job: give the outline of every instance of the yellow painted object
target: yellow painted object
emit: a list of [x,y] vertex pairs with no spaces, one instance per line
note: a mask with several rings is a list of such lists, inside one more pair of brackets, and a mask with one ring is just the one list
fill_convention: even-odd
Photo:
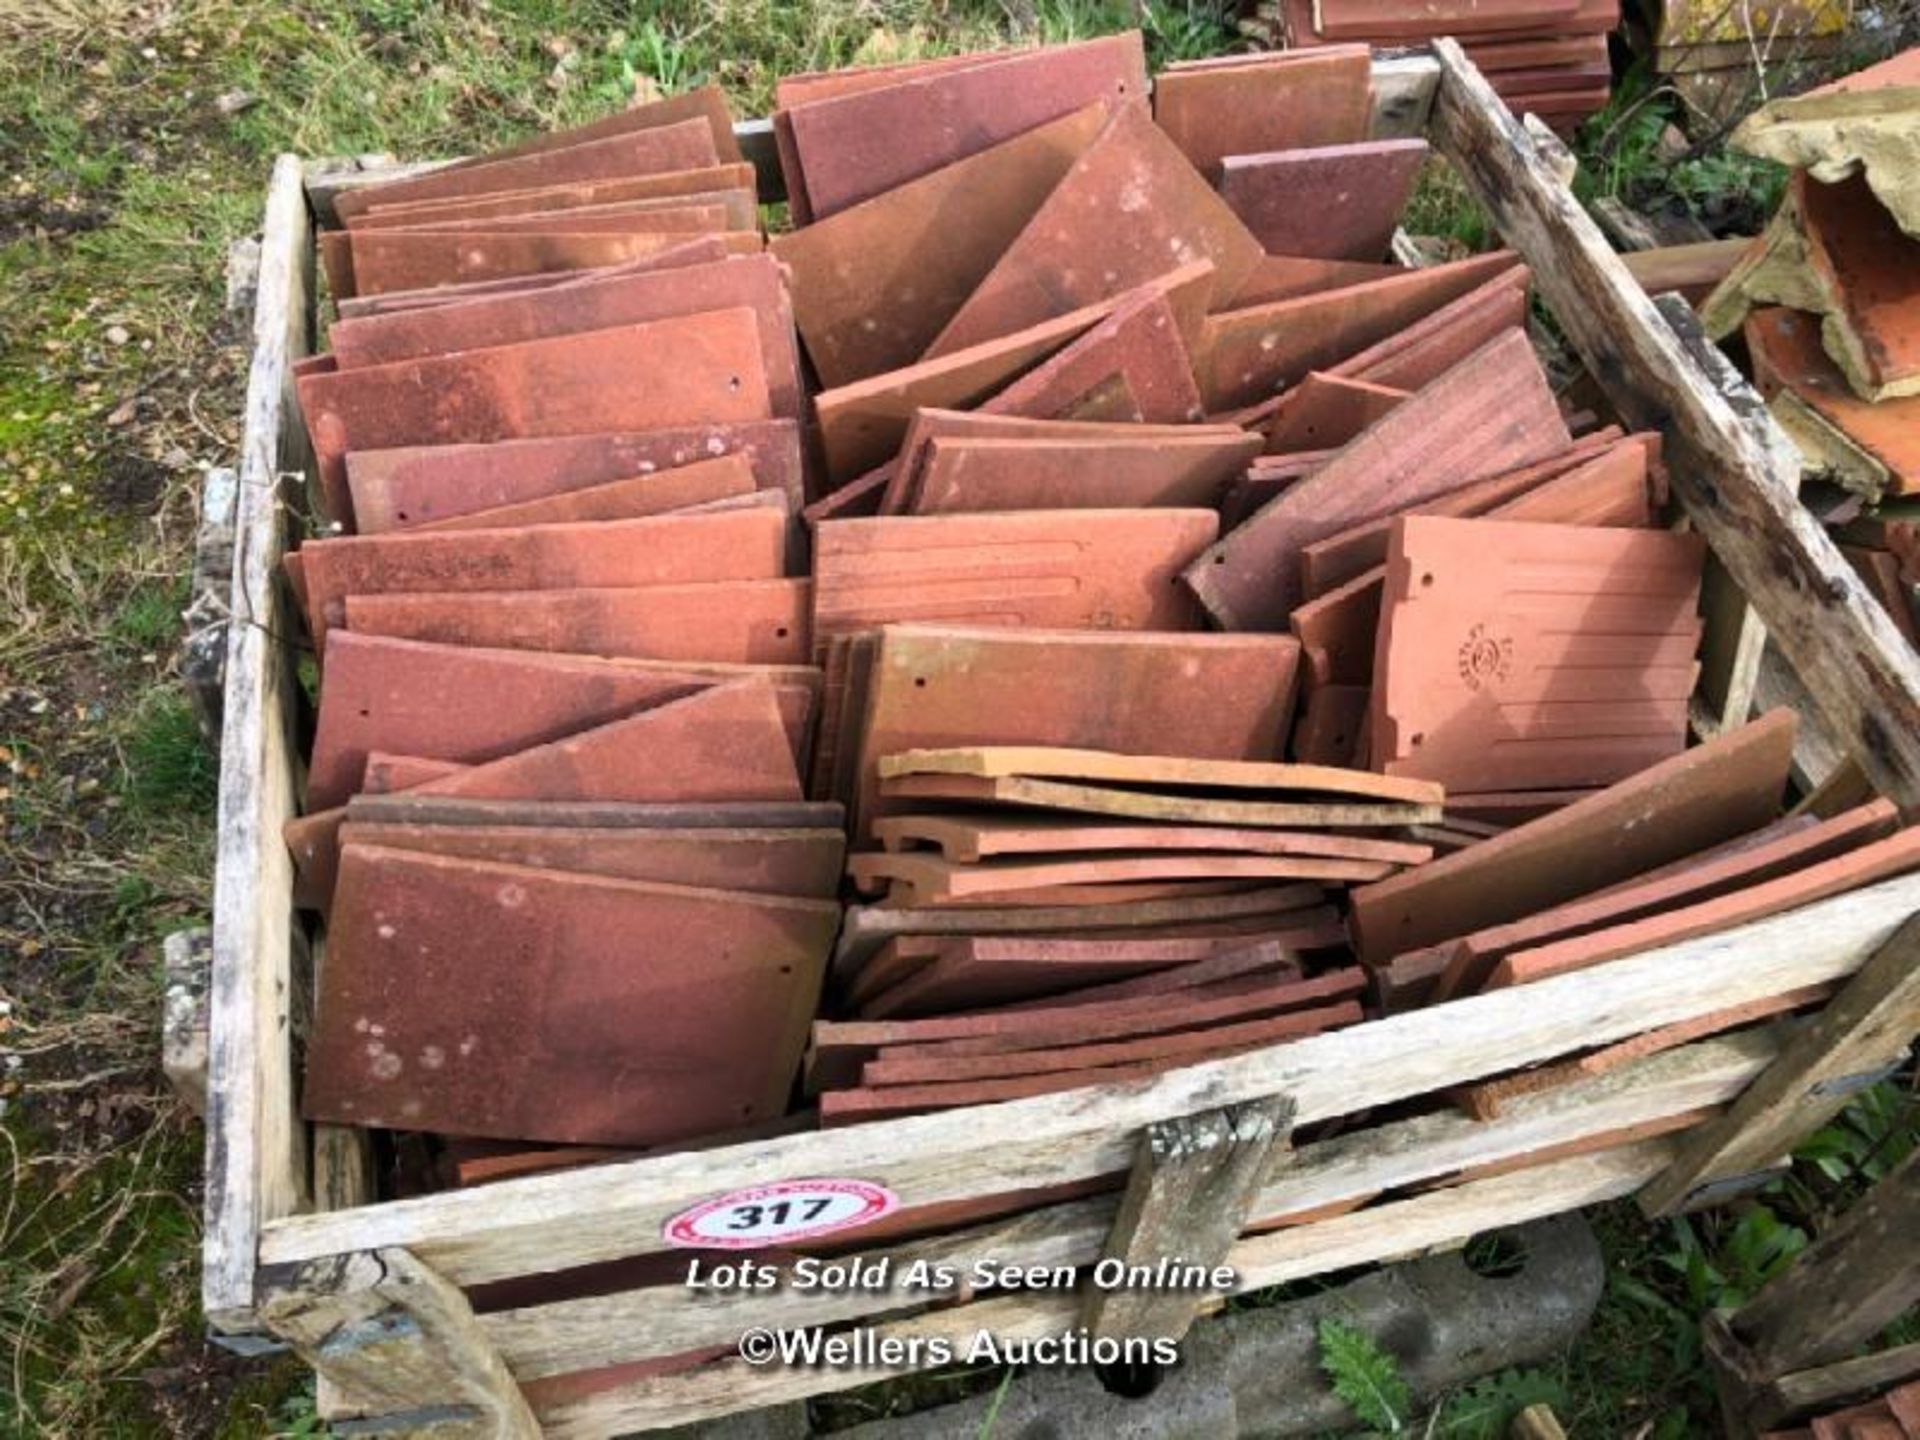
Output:
[[1855,0],[1665,0],[1660,10],[1653,65],[1680,93],[1692,128],[1726,125],[1772,95],[1797,92],[1826,79],[1841,59]]
[[1854,13],[1851,0],[1759,0],[1749,5],[1738,0],[1664,0],[1657,43],[1661,49],[1727,44],[1755,45],[1763,55],[1768,49],[1787,49],[1795,38],[1840,36]]

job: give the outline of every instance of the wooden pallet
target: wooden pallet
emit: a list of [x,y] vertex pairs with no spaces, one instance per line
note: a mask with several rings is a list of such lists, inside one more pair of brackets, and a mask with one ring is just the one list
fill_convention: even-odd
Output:
[[[290,902],[292,868],[279,832],[294,812],[300,757],[292,738],[301,695],[287,638],[298,626],[275,574],[310,457],[292,400],[291,363],[311,350],[315,219],[364,166],[312,166],[285,155],[270,180],[246,418],[226,688],[214,926],[203,1304],[212,1326],[237,1347],[287,1342],[316,1365],[329,1418],[381,1418],[384,1434],[600,1436],[679,1424],[867,1383],[899,1368],[754,1368],[732,1357],[563,1399],[528,1400],[527,1382],[735,1343],[747,1328],[859,1323],[897,1338],[1046,1335],[1086,1323],[1100,1334],[1173,1333],[1218,1295],[1139,1311],[1053,1291],[978,1297],[880,1292],[700,1294],[675,1285],[476,1315],[465,1292],[478,1284],[667,1251],[663,1225],[680,1211],[738,1187],[800,1177],[853,1176],[887,1187],[909,1208],[1109,1178],[1114,1190],[868,1253],[1055,1264],[1160,1258],[1177,1230],[1183,1260],[1237,1266],[1246,1289],[1458,1243],[1481,1231],[1644,1190],[1662,1208],[1692,1204],[1769,1162],[1843,1103],[1848,1081],[1901,1050],[1920,1023],[1911,958],[1888,941],[1920,906],[1920,876],[1908,876],[1760,922],[1505,993],[1478,996],[1127,1084],[514,1180],[404,1201],[374,1203],[364,1135],[299,1119],[292,1035],[303,1026],[312,958]],[[1650,303],[1567,190],[1553,155],[1507,113],[1455,45],[1439,41],[1430,57],[1375,63],[1375,134],[1429,134],[1526,258],[1568,337],[1631,425],[1663,430],[1676,494],[1725,571],[1709,620],[1694,722],[1706,734],[1747,719],[1767,631],[1870,779],[1910,816],[1920,809],[1920,663],[1792,493],[1793,460],[1762,405],[1689,322]],[[1837,999],[1793,1039],[1761,1031],[1697,1043],[1519,1103],[1489,1124],[1441,1112],[1288,1147],[1288,1128],[1350,1116],[1789,990],[1840,981]],[[1734,1109],[1690,1133],[1646,1133],[1729,1101]],[[1248,1235],[1246,1216],[1333,1216]],[[765,128],[747,125],[740,139],[768,176]],[[1528,1158],[1534,1163],[1462,1180],[1462,1172]]]

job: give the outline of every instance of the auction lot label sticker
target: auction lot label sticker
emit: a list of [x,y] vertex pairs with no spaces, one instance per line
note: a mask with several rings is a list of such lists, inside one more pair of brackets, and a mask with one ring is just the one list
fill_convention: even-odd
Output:
[[756,1249],[813,1238],[868,1223],[892,1213],[901,1205],[898,1196],[883,1186],[863,1180],[830,1178],[795,1180],[733,1191],[695,1206],[669,1219],[662,1236],[672,1246],[685,1248]]

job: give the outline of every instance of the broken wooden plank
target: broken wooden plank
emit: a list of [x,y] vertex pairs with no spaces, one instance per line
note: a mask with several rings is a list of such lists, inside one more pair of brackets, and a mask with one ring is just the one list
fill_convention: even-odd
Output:
[[[1169,1260],[1206,1268],[1221,1264],[1244,1228],[1256,1195],[1273,1168],[1276,1147],[1284,1152],[1296,1110],[1291,1101],[1281,1097],[1153,1124],[1146,1130],[1103,1253],[1105,1259],[1149,1271]],[[1179,1339],[1194,1319],[1199,1296],[1191,1291],[1147,1283],[1131,1289],[1095,1288],[1088,1292],[1083,1318],[1093,1337]]]
[[1920,919],[1909,923],[1873,955],[1811,1024],[1788,1040],[1780,1055],[1735,1100],[1725,1114],[1683,1141],[1671,1167],[1650,1182],[1638,1201],[1646,1214],[1659,1215],[1690,1207],[1717,1183],[1763,1169],[1839,1112],[1868,1081],[1902,1058],[1920,1025]]

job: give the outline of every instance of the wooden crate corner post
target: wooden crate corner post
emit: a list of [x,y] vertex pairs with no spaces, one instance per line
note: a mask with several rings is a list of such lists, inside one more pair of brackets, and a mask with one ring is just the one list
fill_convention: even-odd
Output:
[[533,1440],[542,1433],[524,1396],[460,1290],[405,1250],[397,1247],[333,1257],[302,1267],[289,1283],[266,1298],[260,1307],[263,1322],[312,1366],[329,1391],[329,1418],[379,1419],[383,1432],[429,1432],[447,1440]]
[[[1296,1109],[1292,1100],[1279,1095],[1151,1123],[1145,1128],[1102,1259],[1150,1269],[1167,1260],[1210,1269],[1222,1264],[1247,1223],[1254,1200],[1268,1176],[1276,1150],[1286,1151]],[[1085,1301],[1084,1324],[1094,1338],[1182,1338],[1191,1324],[1202,1296],[1185,1289],[1090,1288]]]
[[1855,1353],[1920,1301],[1920,1251],[1912,1242],[1920,1230],[1920,1151],[1894,1169],[1740,1309],[1711,1315],[1703,1326],[1706,1353],[1715,1378],[1727,1434],[1739,1440],[1908,1380],[1920,1371],[1920,1343],[1862,1355]]
[[[1746,724],[1754,710],[1768,638],[1764,623],[1717,552],[1709,548],[1702,579],[1701,604],[1703,623],[1700,682],[1690,705],[1690,723],[1703,741]],[[1751,390],[1729,356],[1701,334],[1691,306],[1680,295],[1668,293],[1654,297],[1654,307],[1699,366],[1710,386],[1725,395],[1738,396]],[[1736,405],[1734,411],[1768,460],[1772,473],[1798,481],[1800,465],[1796,449],[1765,407]]]
[[1757,1076],[1726,1112],[1688,1134],[1674,1163],[1641,1193],[1640,1206],[1649,1215],[1669,1214],[1704,1203],[1751,1175],[1765,1172],[1903,1058],[1920,1026],[1920,916],[1910,919],[1874,953],[1817,1017],[1795,1034],[1775,1060]]
[[1433,98],[1439,82],[1439,70],[1434,61],[1424,54],[1373,58],[1370,77],[1371,115],[1369,133],[1372,140],[1418,138],[1426,134]]
[[279,569],[299,476],[309,458],[293,395],[292,363],[310,351],[313,323],[313,230],[299,157],[282,154],[273,166],[266,204],[235,513],[232,599],[227,638],[210,974],[205,1236],[202,1273],[202,1308],[217,1333],[255,1333],[255,1273],[262,1227],[306,1209],[310,1200],[308,1139],[295,1102],[292,1045],[298,984],[290,860],[280,828],[295,812],[296,757],[291,731],[297,685],[283,632]]

